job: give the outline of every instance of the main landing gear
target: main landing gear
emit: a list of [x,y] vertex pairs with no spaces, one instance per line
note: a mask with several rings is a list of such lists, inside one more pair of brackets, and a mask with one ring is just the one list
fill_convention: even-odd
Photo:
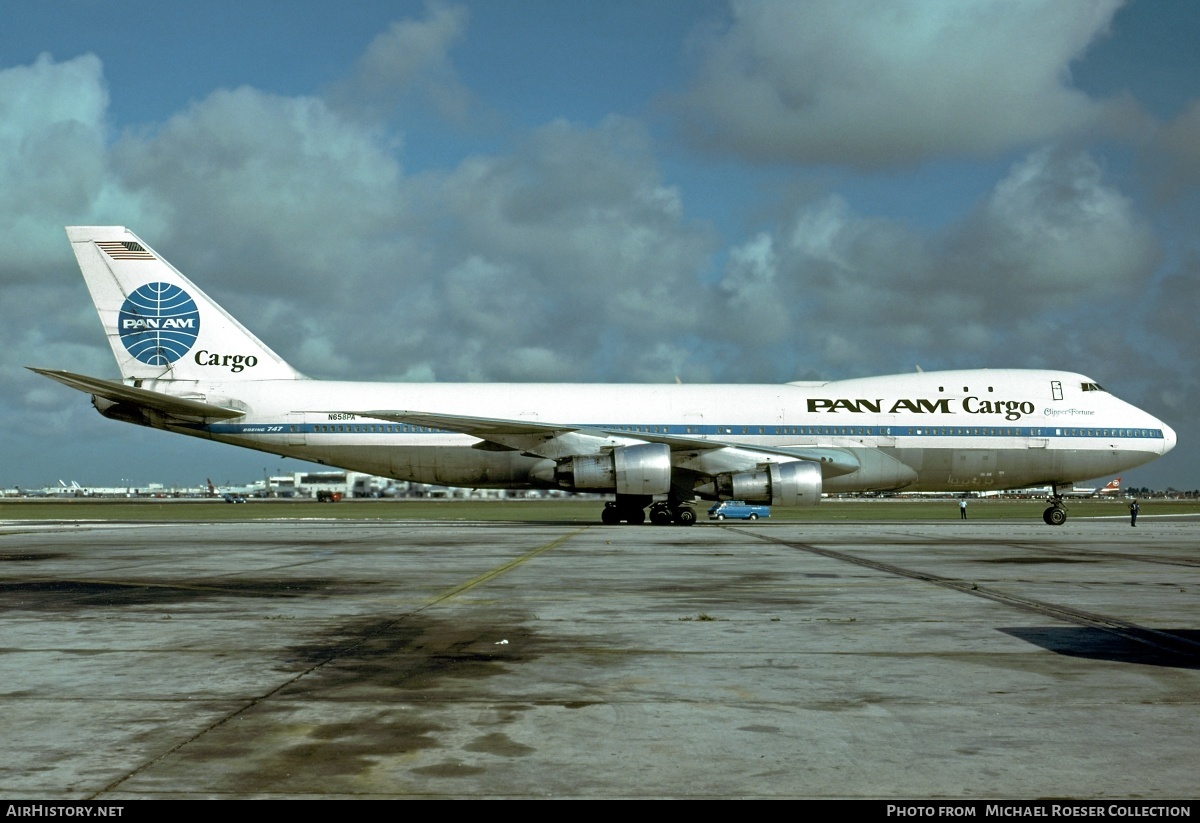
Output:
[[601,515],[602,522],[608,525],[627,523],[631,525],[638,525],[644,523],[647,516],[644,508],[649,505],[649,519],[653,525],[669,525],[673,523],[677,525],[690,526],[695,524],[697,517],[694,509],[684,504],[673,505],[667,501],[652,503],[652,498],[639,495],[617,495],[616,501],[606,503]]
[[1052,493],[1047,499],[1050,504],[1043,512],[1043,519],[1046,524],[1056,526],[1061,526],[1067,521],[1067,510],[1063,502],[1062,495],[1057,494],[1057,485],[1052,485]]
[[633,525],[642,524],[645,520],[645,511],[639,506],[621,505],[615,502],[607,502],[601,516],[602,522],[608,525],[616,525],[623,522]]
[[[683,526],[690,526],[695,524],[697,517],[694,509],[689,506],[680,504],[673,506],[668,503],[658,503],[651,507],[650,514],[651,522],[660,525],[668,525],[672,523]],[[657,513],[659,519],[655,519]]]

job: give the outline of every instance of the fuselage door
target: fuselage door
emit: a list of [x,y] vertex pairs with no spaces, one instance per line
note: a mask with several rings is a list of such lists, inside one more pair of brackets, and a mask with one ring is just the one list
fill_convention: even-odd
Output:
[[307,441],[307,437],[305,431],[305,421],[303,413],[297,413],[293,412],[288,414],[285,426],[286,430],[286,441],[287,445],[306,445]]
[[876,416],[878,433],[877,440],[877,445],[882,448],[894,448],[896,445],[896,415],[887,414]]

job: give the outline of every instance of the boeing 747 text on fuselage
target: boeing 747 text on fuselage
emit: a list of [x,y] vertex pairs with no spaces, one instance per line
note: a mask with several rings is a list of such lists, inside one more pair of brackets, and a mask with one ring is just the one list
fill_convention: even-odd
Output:
[[776,385],[377,383],[314,380],[300,374],[135,235],[122,227],[68,227],[67,233],[121,371],[120,382],[43,368],[33,370],[90,395],[105,417],[367,473],[423,483],[482,488],[538,488],[615,494],[600,514],[604,523],[644,523],[692,525],[694,499],[734,499],[776,505],[816,505],[823,493],[900,490],[965,492],[1047,485],[1053,490],[1043,520],[1057,526],[1067,519],[1057,490],[1077,481],[1130,469],[1167,453],[1176,444],[1172,428],[1079,374],[1045,370],[965,370]]

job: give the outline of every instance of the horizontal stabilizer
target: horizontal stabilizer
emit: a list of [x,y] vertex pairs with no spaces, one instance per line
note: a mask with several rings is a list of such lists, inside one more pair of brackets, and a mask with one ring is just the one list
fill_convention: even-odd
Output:
[[32,371],[50,378],[79,391],[117,403],[128,404],[156,410],[169,415],[208,419],[226,419],[243,416],[245,412],[200,401],[172,396],[149,390],[129,386],[122,383],[95,378],[63,371],[28,367]]

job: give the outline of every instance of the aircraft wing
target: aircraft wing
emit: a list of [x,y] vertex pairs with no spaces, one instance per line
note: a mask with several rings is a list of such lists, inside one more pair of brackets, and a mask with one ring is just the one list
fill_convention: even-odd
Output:
[[776,456],[821,463],[824,474],[832,475],[846,474],[858,470],[860,463],[850,451],[833,447],[767,447],[710,438],[651,432],[634,432],[613,428],[577,426],[533,421],[476,417],[401,410],[372,410],[349,413],[395,422],[467,434],[502,447],[550,458],[601,452],[605,448],[640,442],[667,444],[673,452],[696,452],[726,449],[752,454]]
[[29,367],[31,371],[47,377],[79,391],[116,403],[133,405],[142,408],[152,409],[169,415],[211,419],[225,419],[242,416],[245,412],[192,399],[177,397],[120,383],[58,370],[41,369]]
[[504,419],[442,414],[402,410],[372,410],[350,413],[400,423],[464,433],[484,439],[491,435],[558,435],[582,431],[600,431],[577,426],[543,423],[537,421]]

